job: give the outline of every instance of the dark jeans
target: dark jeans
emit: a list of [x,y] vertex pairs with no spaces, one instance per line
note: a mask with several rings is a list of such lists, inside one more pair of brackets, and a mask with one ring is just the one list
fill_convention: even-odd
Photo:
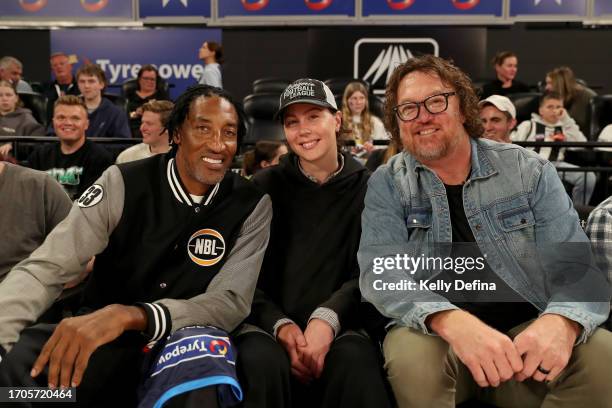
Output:
[[241,385],[245,394],[243,406],[247,408],[286,408],[295,407],[348,408],[371,407],[384,408],[392,406],[390,393],[386,384],[381,353],[367,337],[355,333],[342,336],[335,340],[326,356],[324,369],[321,378],[307,386],[300,384],[291,377],[289,358],[283,348],[269,335],[259,332],[250,332],[235,338],[235,344],[238,350],[237,369]]

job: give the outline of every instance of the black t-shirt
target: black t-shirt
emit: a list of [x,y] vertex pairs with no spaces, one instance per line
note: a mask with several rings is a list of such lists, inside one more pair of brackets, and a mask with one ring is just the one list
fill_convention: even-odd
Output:
[[[467,281],[478,279],[482,282],[495,283],[496,289],[493,296],[504,300],[503,302],[477,301],[478,294],[471,292],[469,298],[464,301],[452,301],[455,305],[477,317],[490,326],[502,332],[506,332],[510,329],[524,322],[537,317],[538,311],[534,306],[525,300],[511,288],[495,273],[491,269],[485,260],[485,267],[482,271],[472,270],[464,272],[460,279]],[[475,239],[464,210],[463,201],[463,185],[445,185],[450,212],[453,243],[476,243]],[[482,257],[480,249],[475,245],[460,245],[460,250],[453,246],[453,255],[459,256],[469,256],[473,258]],[[457,300],[461,293],[453,293],[453,297]],[[491,296],[490,292],[487,297]]]
[[498,79],[496,79],[484,85],[480,97],[483,99],[494,94],[501,95],[505,96],[510,94],[519,93],[529,92],[530,90],[529,86],[519,81],[513,80],[511,86],[506,88],[502,87],[502,82]]
[[88,140],[86,140],[83,146],[78,150],[71,154],[66,154],[62,153],[59,142],[43,145],[34,150],[28,159],[28,163],[31,168],[47,172],[61,184],[71,199],[74,200],[80,196],[86,189],[98,179],[106,168],[113,164],[112,156],[102,147],[95,144]]

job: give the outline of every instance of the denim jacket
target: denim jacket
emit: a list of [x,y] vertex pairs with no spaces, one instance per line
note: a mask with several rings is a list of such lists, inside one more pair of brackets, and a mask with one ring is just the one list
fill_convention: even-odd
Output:
[[[605,276],[596,273],[596,282],[569,282],[575,285],[587,285],[590,292],[594,286],[599,293],[593,294],[595,301],[561,299],[541,277],[526,271],[533,271],[529,264],[533,260],[534,248],[541,244],[564,243],[584,243],[588,249],[588,239],[580,227],[578,216],[553,166],[533,152],[511,144],[502,144],[483,139],[471,139],[471,173],[463,188],[463,198],[465,214],[477,244],[492,270],[514,290],[542,312],[562,315],[582,325],[582,333],[577,340],[577,344],[586,341],[598,325],[605,321],[609,311],[609,285]],[[416,270],[413,275],[395,267],[374,274],[374,258],[393,257],[397,254],[427,255],[434,243],[452,243],[452,231],[449,206],[444,185],[434,172],[406,153],[400,153],[380,168],[370,177],[362,220],[362,232],[358,258],[360,266],[360,289],[365,299],[372,303],[385,315],[393,319],[395,323],[421,330],[427,334],[431,334],[425,323],[427,316],[433,313],[457,308],[444,297],[431,291],[389,290],[376,290],[374,283],[377,279],[400,282],[427,279],[428,270]],[[545,258],[553,271],[563,267],[567,262],[564,251],[558,251]]]

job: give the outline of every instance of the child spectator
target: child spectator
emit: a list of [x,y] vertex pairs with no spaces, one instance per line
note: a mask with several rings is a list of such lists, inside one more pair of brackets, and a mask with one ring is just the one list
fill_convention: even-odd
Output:
[[576,122],[582,132],[588,134],[590,127],[589,117],[590,113],[590,101],[592,97],[597,95],[594,91],[587,87],[577,83],[574,73],[569,67],[563,66],[554,69],[546,74],[546,81],[545,90],[549,92],[553,91],[557,93],[561,96],[564,106],[568,113]]
[[280,141],[264,141],[266,140],[257,142],[254,149],[247,151],[244,155],[243,162],[242,175],[248,178],[252,176],[262,169],[279,164],[280,157],[288,153],[288,150],[286,144]]
[[[10,82],[4,80],[0,80],[0,136],[45,136],[45,130],[42,125],[37,122],[29,109],[21,107],[21,103],[18,95]],[[8,156],[13,147],[12,143],[0,144],[0,155],[4,156]]]
[[373,140],[388,140],[389,137],[380,118],[372,114],[369,109],[368,98],[368,92],[363,83],[355,81],[348,84],[344,91],[342,102],[343,125],[344,125],[343,133],[348,134],[350,139],[355,141],[355,146],[351,150],[352,154],[357,157],[366,157],[374,149]]
[[[532,119],[521,123],[512,137],[512,141],[557,141],[586,142],[587,139],[564,108],[562,98],[558,93],[550,92],[543,95],[539,104],[538,114],[532,113]],[[577,171],[563,172],[562,168],[578,168],[579,166],[573,165],[564,161],[564,155],[565,149],[557,147],[536,147],[535,151],[544,158],[552,162],[562,174],[562,180],[572,185],[572,199],[575,204],[588,205],[596,183],[596,177],[594,173]]]

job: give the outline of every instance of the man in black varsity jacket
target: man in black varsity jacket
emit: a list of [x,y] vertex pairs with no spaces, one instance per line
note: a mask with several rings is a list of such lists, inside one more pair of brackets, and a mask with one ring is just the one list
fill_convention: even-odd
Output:
[[[109,168],[77,201],[66,219],[49,236],[42,246],[10,272],[0,287],[0,387],[28,386],[75,387],[79,406],[132,406],[137,403],[136,388],[142,380],[143,346],[158,341],[160,345],[169,335],[186,326],[209,325],[230,332],[248,315],[260,267],[268,239],[272,208],[269,197],[235,174],[227,172],[245,128],[242,114],[228,94],[206,85],[189,88],[178,100],[167,124],[174,146],[170,153]],[[80,313],[55,325],[30,325],[58,298],[63,284],[76,277],[94,254],[97,261],[84,290]],[[217,344],[211,348],[224,355],[227,350]]]

